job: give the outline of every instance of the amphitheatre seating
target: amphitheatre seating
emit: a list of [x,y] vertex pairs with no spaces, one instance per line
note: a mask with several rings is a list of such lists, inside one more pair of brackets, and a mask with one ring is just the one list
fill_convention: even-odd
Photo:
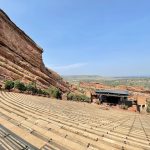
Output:
[[1,136],[1,129],[0,132],[0,144],[4,147],[9,147],[9,149],[15,149],[19,148],[19,146],[24,148],[31,149],[70,150],[104,150],[111,149],[115,150],[119,149],[126,150],[150,150],[150,117],[146,115],[141,115],[136,113],[132,113],[123,111],[113,110],[103,110],[96,108],[92,105],[85,103],[74,102],[66,101],[60,101],[48,98],[46,98],[17,93],[5,92],[0,91],[0,125],[4,131],[4,128],[14,140],[13,142],[17,147],[13,148],[11,142],[9,142],[6,144],[4,136],[5,135]]

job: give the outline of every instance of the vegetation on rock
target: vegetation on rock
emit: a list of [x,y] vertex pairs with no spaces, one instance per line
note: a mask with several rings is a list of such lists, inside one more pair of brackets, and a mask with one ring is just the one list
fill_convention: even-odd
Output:
[[38,90],[36,87],[36,84],[33,82],[30,83],[26,85],[26,90],[27,88],[28,93],[36,94]]
[[90,100],[88,97],[82,94],[76,94],[71,92],[71,93],[68,94],[67,97],[68,100],[77,101],[85,102],[89,102]]
[[21,93],[22,92],[26,91],[27,88],[26,88],[25,84],[21,82],[18,80],[14,82],[14,88],[18,89]]
[[[25,91],[29,94],[36,95],[34,94],[38,94],[40,96],[46,96],[55,98],[60,99],[61,99],[62,93],[59,89],[53,86],[51,86],[47,89],[43,90],[39,88],[36,87],[36,83],[35,82],[31,82],[25,85],[24,83],[18,80],[14,81],[13,81],[10,80],[5,82],[5,89],[9,90],[15,88],[13,89],[17,89],[21,92],[25,92]],[[90,102],[90,98],[89,98],[83,94],[78,94],[70,92],[70,93],[67,94],[67,100],[77,101],[84,102]]]
[[[12,89],[16,89],[20,91],[21,92],[25,92],[25,91],[29,94],[35,95],[36,94],[40,95],[41,96],[47,96],[49,97],[50,95],[47,89],[42,90],[42,89],[39,88],[39,90],[36,86],[36,83],[35,82],[31,82],[27,84],[27,85],[22,82],[18,80],[14,81],[8,80],[6,81],[5,82],[5,90],[9,90],[10,91]],[[58,92],[54,90],[54,92],[52,92],[55,98],[59,97],[54,95],[59,95],[56,93]]]
[[53,86],[50,86],[47,91],[48,91],[48,92],[51,97],[60,99],[61,97],[61,91],[57,88]]
[[5,89],[10,91],[10,90],[14,88],[14,82],[10,80],[6,80],[8,81],[5,81]]

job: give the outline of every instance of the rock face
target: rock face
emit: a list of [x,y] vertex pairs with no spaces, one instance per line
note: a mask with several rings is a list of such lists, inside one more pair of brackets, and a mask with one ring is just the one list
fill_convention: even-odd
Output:
[[59,88],[60,89],[64,92],[69,91],[69,87],[58,74],[51,70],[45,67],[44,62],[43,64],[42,56],[43,50],[29,37],[11,21],[7,15],[1,10],[0,11],[0,81],[7,80],[5,79],[10,79],[14,80],[18,79],[22,81],[27,83],[33,81],[35,81],[38,87],[42,88],[46,88],[52,85]]

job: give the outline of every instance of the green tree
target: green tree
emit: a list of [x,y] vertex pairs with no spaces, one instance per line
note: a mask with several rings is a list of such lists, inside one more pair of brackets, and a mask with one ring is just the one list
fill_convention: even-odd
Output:
[[61,98],[61,91],[57,88],[53,86],[51,86],[50,88],[49,86],[48,92],[50,95],[51,96],[58,99]]
[[80,94],[78,94],[70,92],[67,96],[67,99],[70,100],[77,101],[86,102],[90,102],[90,97],[89,99],[86,95]]
[[10,90],[14,88],[14,82],[10,80],[7,80],[5,83],[5,89],[10,91]]
[[22,92],[26,91],[27,88],[26,87],[24,84],[25,83],[23,83],[18,80],[14,82],[14,88],[15,88]]
[[43,92],[40,88],[39,90],[38,88],[37,93],[41,95],[42,93],[43,95]]
[[47,90],[42,90],[43,95],[48,96],[50,96]]
[[73,100],[74,96],[74,95],[71,91],[67,96],[68,101],[69,100]]
[[34,82],[32,82],[26,85],[26,89],[27,91],[32,93],[33,94],[39,93],[38,92],[38,88],[37,90],[36,86]]

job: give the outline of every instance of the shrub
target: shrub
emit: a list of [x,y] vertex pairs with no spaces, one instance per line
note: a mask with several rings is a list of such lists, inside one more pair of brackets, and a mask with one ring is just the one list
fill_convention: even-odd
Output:
[[14,82],[10,80],[7,80],[5,83],[5,89],[10,91],[10,90],[14,88]]
[[73,93],[69,93],[67,96],[68,101],[69,100],[73,100],[74,94]]
[[50,87],[49,87],[48,91],[49,95],[53,97],[58,99],[61,98],[61,91],[57,88],[52,86]]
[[148,101],[147,104],[147,112],[150,113],[150,101]]
[[128,108],[128,106],[124,104],[120,106],[122,107],[120,108],[127,110]]
[[46,91],[48,90],[42,90],[42,94],[46,96],[50,96],[48,92]]
[[90,98],[85,95],[81,95],[80,98],[81,96],[81,101],[88,102],[90,102]]
[[14,82],[14,87],[20,91],[22,91],[20,92],[26,91],[27,88],[26,87],[24,84],[24,83],[21,82],[17,80],[17,81]]
[[67,96],[67,99],[70,100],[77,101],[86,102],[90,102],[90,99],[86,96],[82,94],[69,93]]
[[36,94],[38,90],[37,88],[33,87],[31,90],[32,94]]
[[37,90],[37,94],[48,96],[49,96],[49,92],[48,94],[47,90],[43,90],[39,89]]
[[42,93],[43,95],[43,92],[40,88],[39,90],[38,88],[37,93],[41,95]]
[[33,86],[32,83],[30,83],[26,85],[26,89],[28,92],[32,91]]
[[26,89],[27,91],[32,93],[33,94],[39,93],[38,92],[38,88],[37,90],[36,86],[34,82],[32,82],[26,85]]

